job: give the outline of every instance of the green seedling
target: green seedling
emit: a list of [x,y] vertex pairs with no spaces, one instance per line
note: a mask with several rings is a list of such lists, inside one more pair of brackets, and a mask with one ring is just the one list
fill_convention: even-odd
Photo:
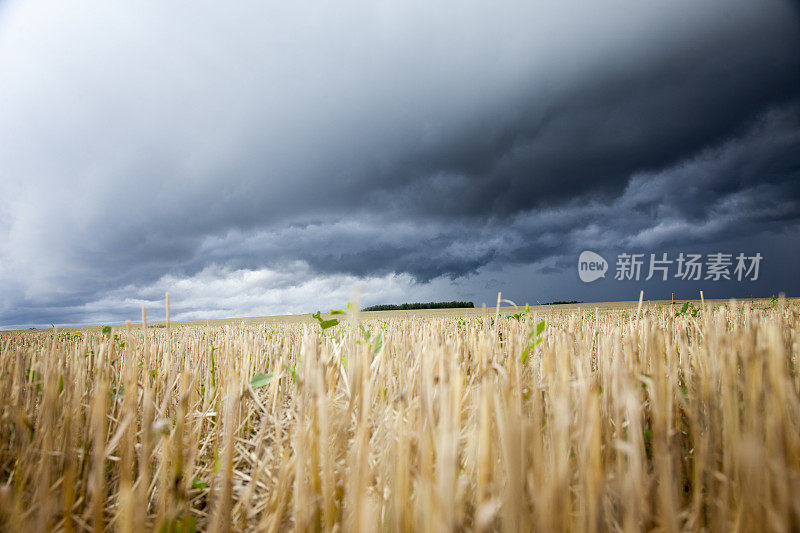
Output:
[[[359,327],[366,342],[375,354],[377,354],[382,350],[383,344],[383,332],[378,333],[378,335],[373,337],[372,334],[372,328],[366,329],[363,325],[359,324]],[[356,343],[361,343],[361,341],[356,341]]]
[[528,333],[528,338],[529,342],[527,346],[523,351],[521,360],[523,364],[527,361],[528,356],[531,351],[543,341],[542,335],[544,331],[546,325],[545,320],[541,320],[537,325],[535,329]]
[[296,367],[296,365],[289,367],[288,365],[284,364],[284,368],[288,371],[292,378],[292,380],[295,384],[297,382]]
[[213,389],[216,389],[216,382],[215,369],[214,354],[215,346],[211,342],[210,363],[210,371],[212,386]]
[[751,306],[752,309],[770,310],[775,308],[777,305],[779,297],[772,295],[770,299],[770,303],[768,305],[761,307],[755,306]]
[[700,309],[695,307],[691,302],[685,302],[679,311],[678,310],[675,314],[676,317],[681,316],[686,316],[697,317]]
[[[321,313],[322,312],[318,311],[311,316],[318,321],[323,332],[327,329],[335,326],[339,324],[339,319],[324,319],[321,317]],[[337,314],[336,312],[332,314]]]
[[528,315],[530,311],[530,309],[529,304],[526,304],[525,309],[522,313],[515,313],[511,315],[508,315],[508,318],[513,318],[517,320],[517,321],[521,321],[525,319]]
[[41,391],[43,387],[43,380],[44,380],[43,376],[39,371],[28,369],[24,371],[28,378],[28,382],[35,385],[37,391]]
[[253,389],[257,389],[265,386],[271,382],[274,376],[273,371],[265,374],[258,371],[251,379],[250,384]]

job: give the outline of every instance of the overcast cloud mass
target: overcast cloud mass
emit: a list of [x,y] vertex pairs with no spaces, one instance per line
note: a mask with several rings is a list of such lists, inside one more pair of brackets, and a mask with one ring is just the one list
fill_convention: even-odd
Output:
[[[42,2],[0,1],[0,328],[135,320],[144,304],[158,320],[164,292],[170,290],[175,320],[310,312],[342,305],[359,285],[363,305],[453,299],[493,303],[498,290],[516,302],[634,300],[643,287],[648,298],[695,297],[701,288],[707,297],[800,295],[800,13],[795,3],[772,0],[683,0],[584,2],[232,2]],[[763,254],[758,281],[615,281],[613,263],[619,253],[717,252]],[[575,268],[581,250],[593,250],[608,258],[612,272],[603,279],[584,285]]]

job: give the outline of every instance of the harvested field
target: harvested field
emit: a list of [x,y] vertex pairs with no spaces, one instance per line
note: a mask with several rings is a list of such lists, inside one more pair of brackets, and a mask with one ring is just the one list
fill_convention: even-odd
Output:
[[536,307],[528,313],[507,309],[349,314],[323,332],[317,322],[297,319],[224,324],[2,333],[0,342],[0,530],[239,531],[319,530],[370,531],[501,530],[505,531],[800,530],[800,305],[782,299],[776,302],[708,302],[690,307],[659,305]]

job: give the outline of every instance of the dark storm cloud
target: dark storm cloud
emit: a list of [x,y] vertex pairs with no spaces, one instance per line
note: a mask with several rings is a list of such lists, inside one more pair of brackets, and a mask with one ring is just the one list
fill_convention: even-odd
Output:
[[[64,313],[77,322],[113,314],[116,303],[153,301],[159,291],[186,280],[188,299],[205,285],[253,272],[262,274],[225,289],[237,294],[263,283],[283,292],[305,287],[295,298],[315,291],[306,278],[320,279],[331,292],[336,283],[369,278],[419,291],[449,278],[463,290],[486,282],[481,272],[530,265],[554,274],[582,249],[627,246],[647,248],[702,244],[796,231],[799,222],[800,28],[797,12],[787,2],[721,2],[585,3],[567,8],[555,3],[374,6],[283,6],[241,3],[222,13],[201,2],[189,14],[156,2],[114,8],[102,3],[85,12],[8,1],[0,13],[0,166],[5,196],[0,208],[0,324],[42,323]],[[269,309],[256,304],[218,306],[210,296],[184,308],[190,314],[201,306],[231,313]]]
[[648,249],[680,245],[698,245],[731,240],[761,233],[777,233],[797,226],[800,220],[797,170],[800,166],[800,124],[800,114],[796,105],[764,113],[746,132],[659,171],[633,174],[623,192],[609,199],[578,200],[486,220],[402,220],[393,209],[388,217],[377,214],[358,217],[349,222],[307,224],[252,233],[238,231],[205,240],[196,257],[197,270],[211,260],[238,268],[256,268],[266,260],[276,266],[302,256],[317,272],[351,273],[361,275],[407,272],[424,282],[443,275],[455,278],[473,273],[490,262],[531,264],[555,256],[567,257],[570,268],[575,255],[584,248],[622,246]]
[[[420,166],[417,179],[409,184],[399,174],[385,198],[398,193],[406,195],[409,206],[431,212],[473,216],[477,214],[503,215],[580,196],[610,197],[621,191],[633,173],[663,169],[746,130],[770,106],[788,102],[800,92],[800,53],[787,50],[783,36],[761,50],[746,50],[743,58],[731,53],[686,58],[685,63],[665,60],[663,64],[645,65],[636,80],[597,79],[576,93],[562,96],[566,102],[555,102],[547,117],[532,117],[531,122],[485,124],[475,128],[454,147],[447,147]],[[517,106],[520,118],[531,115],[524,105]],[[731,45],[749,48],[750,42],[744,39]],[[502,132],[486,140],[487,132]],[[735,188],[741,184],[732,181],[727,185]],[[457,201],[447,201],[450,194]]]

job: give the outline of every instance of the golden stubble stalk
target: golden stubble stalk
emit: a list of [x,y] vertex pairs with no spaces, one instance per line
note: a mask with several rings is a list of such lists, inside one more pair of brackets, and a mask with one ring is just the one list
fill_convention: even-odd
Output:
[[[137,512],[133,483],[135,471],[136,419],[138,415],[138,377],[136,373],[137,367],[133,351],[130,346],[123,354],[123,415],[126,427],[122,436],[119,469],[120,474],[118,527],[121,532],[128,533],[135,531],[135,516]],[[127,338],[131,338],[129,325]]]
[[91,501],[91,521],[94,531],[101,532],[105,530],[105,516],[107,493],[106,455],[105,451],[108,437],[106,416],[109,399],[109,391],[106,362],[102,347],[97,356],[98,363],[95,368],[95,379],[92,390],[91,429],[90,428],[91,444],[90,476],[88,490]]
[[223,402],[223,416],[222,423],[223,433],[222,446],[218,464],[218,470],[215,481],[217,488],[217,495],[212,516],[211,531],[218,532],[224,532],[232,530],[232,517],[231,513],[233,489],[233,470],[235,439],[237,427],[237,417],[240,395],[240,388],[233,378],[229,378]]

